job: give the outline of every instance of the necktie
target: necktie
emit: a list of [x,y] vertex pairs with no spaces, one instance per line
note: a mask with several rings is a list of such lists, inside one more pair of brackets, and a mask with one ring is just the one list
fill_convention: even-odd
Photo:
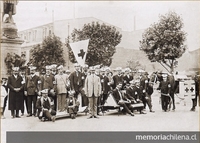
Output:
[[93,73],[92,79],[93,89],[93,94],[94,92],[94,75]]

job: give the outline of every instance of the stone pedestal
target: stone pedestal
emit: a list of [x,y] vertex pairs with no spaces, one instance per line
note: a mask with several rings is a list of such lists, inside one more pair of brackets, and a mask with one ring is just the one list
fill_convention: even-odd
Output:
[[2,33],[1,34],[1,41],[0,41],[1,43],[0,48],[1,46],[1,77],[8,77],[7,72],[7,68],[5,62],[5,57],[6,59],[8,52],[9,54],[13,54],[15,53],[21,56],[21,45],[24,41],[19,38],[17,34],[17,29],[15,24],[7,23],[3,23],[1,29]]

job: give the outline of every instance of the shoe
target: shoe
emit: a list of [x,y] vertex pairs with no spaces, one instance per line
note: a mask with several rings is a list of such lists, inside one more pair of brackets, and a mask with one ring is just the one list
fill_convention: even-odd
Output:
[[5,116],[3,115],[2,114],[1,119],[5,119]]
[[14,117],[16,116],[12,116],[12,119],[16,118]]
[[94,117],[92,116],[91,116],[86,119],[90,119]]
[[42,122],[45,122],[45,118],[43,116],[41,119]]
[[129,114],[132,116],[134,116],[134,114],[132,113]]
[[190,111],[195,111],[195,108],[191,108]]
[[24,116],[24,113],[22,113],[21,116]]
[[70,114],[71,119],[75,119],[75,115],[74,114]]
[[150,112],[154,113],[156,111],[150,110]]
[[16,116],[16,118],[22,118],[20,116]]
[[141,111],[140,114],[147,114],[145,113]]
[[93,117],[99,119],[99,117],[95,116]]
[[31,117],[32,115],[33,114],[28,114],[27,117]]
[[56,120],[55,116],[52,116],[51,118],[52,122],[55,122],[55,118]]
[[101,116],[103,115],[99,113],[96,115]]

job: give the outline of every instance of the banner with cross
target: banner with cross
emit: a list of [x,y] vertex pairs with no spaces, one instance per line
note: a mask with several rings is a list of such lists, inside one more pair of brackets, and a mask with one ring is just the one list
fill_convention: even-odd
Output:
[[85,61],[88,47],[89,42],[89,38],[88,40],[84,40],[73,43],[69,43],[70,46],[73,52],[77,62],[78,62],[79,65],[83,66],[85,65]]
[[185,97],[188,96],[192,98],[190,99],[194,99],[195,97],[195,93],[196,95],[195,90],[195,81],[193,80],[186,80],[182,82],[180,82],[179,87],[180,85],[179,92],[180,94]]

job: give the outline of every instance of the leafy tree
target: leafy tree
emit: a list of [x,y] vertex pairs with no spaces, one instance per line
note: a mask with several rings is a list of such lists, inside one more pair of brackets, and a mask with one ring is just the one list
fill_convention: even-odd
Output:
[[[86,24],[84,25],[82,30],[78,29],[74,29],[71,35],[72,37],[71,41],[76,42],[82,40],[90,39],[89,43],[88,48],[86,59],[86,64],[90,65],[88,66],[101,65],[106,66],[110,66],[112,62],[112,57],[116,51],[116,48],[115,48],[121,41],[121,39],[122,35],[117,31],[115,27],[106,25],[107,24],[100,24],[97,22],[91,22],[93,23]],[[73,53],[71,48],[67,42],[67,46],[69,50],[69,57],[71,62],[75,64],[76,60]]]
[[63,53],[62,42],[61,43],[60,38],[54,35],[50,35],[43,40],[42,44],[39,44],[35,46],[31,49],[31,63],[37,67],[39,70],[47,65],[55,64],[62,65],[60,64],[64,65],[65,63],[65,61],[63,57]]
[[141,64],[138,60],[136,61],[133,59],[131,59],[127,61],[127,68],[128,66],[131,70],[136,72],[140,69],[141,69],[145,70],[145,66]]
[[144,51],[147,55],[148,59],[152,62],[157,62],[161,64],[168,72],[173,72],[174,68],[177,64],[177,59],[180,58],[185,51],[186,49],[186,45],[185,47],[184,42],[186,39],[186,33],[182,30],[183,26],[183,23],[181,17],[174,12],[170,12],[168,13],[160,16],[160,18],[159,22],[152,25],[147,29],[145,31],[142,36],[142,41],[140,41],[140,49]]
[[12,71],[13,66],[14,67],[18,67],[20,68],[25,67],[25,61],[26,63],[25,56],[23,53],[20,57],[18,54],[14,53],[7,53],[7,54],[4,61],[6,65],[7,69],[7,75],[11,75]]

